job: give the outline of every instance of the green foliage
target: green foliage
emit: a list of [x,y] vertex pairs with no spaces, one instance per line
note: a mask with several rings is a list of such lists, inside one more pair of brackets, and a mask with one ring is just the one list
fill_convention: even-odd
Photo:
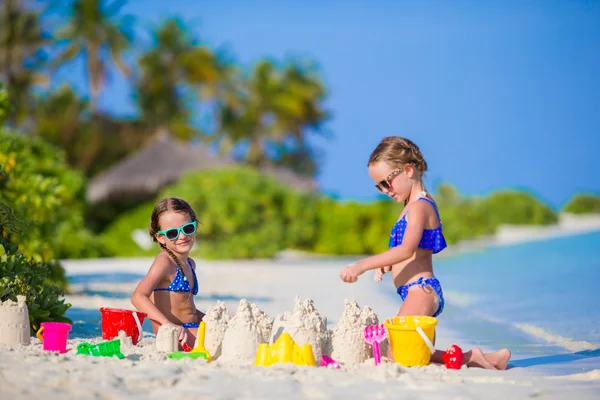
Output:
[[600,213],[600,196],[588,194],[577,194],[567,203],[563,209],[564,212],[576,214]]
[[60,270],[60,266],[55,262],[36,262],[26,258],[23,254],[19,253],[16,246],[9,243],[0,235],[0,301],[12,300],[16,302],[18,294],[25,296],[28,309],[32,336],[39,328],[41,322],[53,321],[73,323],[63,315],[71,305],[63,301],[64,291],[57,286],[49,283],[49,277],[53,271]]
[[0,82],[0,126],[3,124],[6,119],[7,118],[10,107],[8,100],[8,94],[6,90],[4,89],[2,84]]
[[[176,184],[162,191],[159,198],[178,197],[186,199],[196,211],[201,222],[198,233],[197,253],[204,258],[248,258],[271,257],[281,250],[290,248],[335,255],[355,255],[379,253],[387,248],[389,234],[401,211],[401,205],[389,200],[381,200],[369,203],[343,202],[330,198],[299,194],[274,180],[248,168],[238,167],[187,174]],[[494,233],[500,224],[549,224],[557,221],[557,216],[552,210],[529,194],[516,191],[504,191],[495,193],[486,198],[463,198],[452,185],[441,185],[436,196],[443,223],[444,232],[448,243]],[[133,241],[132,232],[137,229],[147,232],[150,217],[155,201],[151,201],[116,219],[101,236],[109,250],[120,256],[138,256],[156,254],[157,246],[144,251]]]
[[107,250],[112,254],[123,257],[134,257],[151,256],[156,254],[158,247],[153,247],[147,250],[140,248],[133,239],[132,234],[135,230],[140,230],[147,234],[150,221],[150,217],[154,207],[154,201],[145,203],[122,215],[115,219],[104,231],[100,236],[100,240]]
[[558,218],[555,212],[549,207],[535,198],[532,194],[524,192],[506,190],[493,193],[485,199],[483,206],[486,210],[488,214],[487,216],[492,226],[496,227],[501,224],[517,224],[539,225],[556,223]]
[[[11,209],[17,219],[25,221],[26,237],[19,232],[6,233],[8,241],[18,245],[20,251],[27,258],[32,258],[37,262],[47,261],[52,259],[94,257],[106,254],[86,228],[83,218],[84,205],[84,177],[79,173],[71,170],[67,167],[62,153],[39,139],[21,136],[5,130],[0,132],[0,202],[7,206],[4,210]],[[63,285],[67,282],[63,276],[60,280]]]
[[[316,233],[316,198],[296,193],[269,177],[262,175],[251,168],[241,167],[233,167],[219,170],[189,174],[181,178],[178,183],[162,191],[158,198],[173,197],[184,198],[192,206],[201,222],[198,232],[197,254],[206,259],[231,258],[254,258],[271,257],[277,252],[285,248],[310,249]],[[155,201],[143,205],[113,222],[102,235],[103,241],[109,249],[119,255],[144,255],[148,253],[138,247],[132,239],[132,232],[136,229],[147,231]],[[156,252],[157,246],[151,252]]]
[[316,238],[312,250],[318,253],[343,255],[376,253],[383,251],[387,248],[389,232],[396,219],[400,208],[397,204],[389,201],[381,201],[369,204],[363,204],[355,202],[342,203],[328,198],[322,198],[318,204],[318,228]]

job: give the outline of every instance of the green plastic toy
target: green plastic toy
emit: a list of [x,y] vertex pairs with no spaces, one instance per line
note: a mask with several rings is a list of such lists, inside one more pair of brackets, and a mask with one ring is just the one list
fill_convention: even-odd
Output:
[[98,356],[111,357],[116,356],[120,359],[124,359],[125,357],[120,351],[120,339],[115,339],[117,340],[113,340],[99,343],[95,345],[85,342],[82,343],[77,346],[77,354],[82,354],[92,356]]
[[186,358],[188,358],[197,359],[201,357],[207,360],[208,361],[210,361],[206,354],[207,353],[199,352],[194,353],[190,352],[174,352],[168,354],[168,357],[175,360],[180,360]]

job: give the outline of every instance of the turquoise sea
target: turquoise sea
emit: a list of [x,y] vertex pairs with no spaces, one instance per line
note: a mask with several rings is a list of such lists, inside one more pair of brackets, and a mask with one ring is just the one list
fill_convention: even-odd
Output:
[[514,366],[527,366],[533,364],[567,363],[575,360],[586,359],[586,369],[600,368],[600,308],[598,304],[600,297],[600,232],[487,249],[480,252],[461,254],[451,258],[434,260],[434,269],[443,286],[447,303],[444,313],[439,317],[440,323],[460,334],[467,343],[490,349],[507,347],[512,350],[514,360],[523,359]]

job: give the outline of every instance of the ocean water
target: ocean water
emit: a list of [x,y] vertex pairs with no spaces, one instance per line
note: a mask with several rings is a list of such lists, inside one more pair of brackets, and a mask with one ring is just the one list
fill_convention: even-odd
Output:
[[570,354],[574,357],[594,356],[600,369],[600,239],[600,231],[595,233],[551,239],[502,247],[496,247],[473,253],[466,253],[446,259],[434,259],[434,273],[441,281],[447,302],[444,312],[439,318],[441,324],[459,333],[470,343],[490,349],[504,347],[511,348],[514,358]]

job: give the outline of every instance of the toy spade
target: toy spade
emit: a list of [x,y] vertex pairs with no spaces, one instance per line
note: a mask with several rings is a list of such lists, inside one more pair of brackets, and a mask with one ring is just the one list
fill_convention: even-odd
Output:
[[197,340],[196,345],[189,353],[204,353],[200,355],[208,361],[212,360],[210,354],[204,345],[206,327],[206,323],[203,321],[201,321],[199,327]]

